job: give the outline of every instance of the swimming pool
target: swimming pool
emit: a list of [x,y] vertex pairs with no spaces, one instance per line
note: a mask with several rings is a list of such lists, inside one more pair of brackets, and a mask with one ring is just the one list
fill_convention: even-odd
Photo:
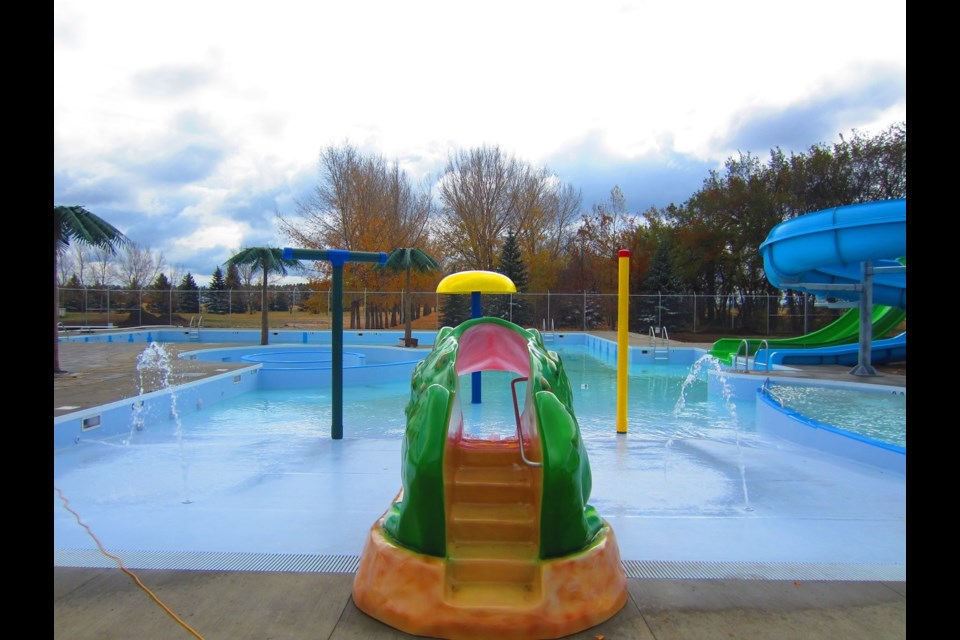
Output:
[[[400,450],[410,378],[401,381],[352,383],[344,389],[344,441],[329,439],[330,397],[323,389],[252,388],[224,400],[199,404],[184,391],[178,404],[182,411],[175,421],[161,402],[140,432],[128,425],[122,434],[98,438],[95,430],[82,435],[80,442],[54,451],[55,483],[110,549],[126,552],[129,566],[178,566],[201,558],[217,567],[226,553],[243,566],[275,566],[278,558],[356,557],[369,527],[385,510],[400,486]],[[574,407],[591,461],[594,480],[591,502],[616,530],[625,562],[704,568],[704,563],[755,563],[842,568],[831,575],[859,575],[869,566],[886,580],[905,572],[905,476],[887,469],[816,450],[769,434],[755,422],[756,403],[752,395],[714,393],[718,373],[705,366],[691,379],[692,365],[701,354],[677,354],[678,364],[631,363],[628,435],[615,434],[616,371],[604,353],[608,346],[558,344],[574,395]],[[474,435],[490,438],[506,436],[513,418],[507,373],[484,372],[484,403],[463,406],[465,422]],[[105,566],[85,533],[55,498],[55,561],[68,566]],[[470,376],[461,380],[462,397],[469,397]]]

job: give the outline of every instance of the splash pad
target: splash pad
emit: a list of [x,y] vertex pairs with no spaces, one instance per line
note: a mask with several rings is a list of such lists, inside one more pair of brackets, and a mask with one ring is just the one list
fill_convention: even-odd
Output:
[[[557,638],[589,628],[615,615],[627,600],[626,579],[613,530],[588,503],[592,481],[589,462],[573,410],[570,386],[558,354],[546,350],[540,333],[496,318],[482,317],[440,330],[432,352],[414,370],[403,446],[402,489],[382,517],[371,526],[354,582],[353,599],[358,608],[377,619],[407,633],[460,640],[487,638]],[[487,370],[509,371],[519,375],[512,383],[517,434],[497,440],[471,438],[465,431],[460,405],[459,376]],[[522,409],[517,389],[518,382],[525,385]]]

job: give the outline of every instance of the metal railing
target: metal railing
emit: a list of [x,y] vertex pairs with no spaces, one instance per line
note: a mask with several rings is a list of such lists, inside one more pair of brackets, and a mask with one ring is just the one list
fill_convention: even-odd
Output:
[[513,398],[513,404],[514,406],[518,440],[521,459],[527,465],[533,467],[541,467],[542,463],[529,460],[525,454],[523,441],[522,426],[516,391],[516,383],[529,380],[526,376],[514,379],[511,383],[511,387]]
[[[654,360],[669,360],[670,346],[668,330],[665,326],[657,326],[659,327],[650,326],[648,329],[648,336],[650,345],[653,349]],[[661,343],[664,345],[662,348]]]

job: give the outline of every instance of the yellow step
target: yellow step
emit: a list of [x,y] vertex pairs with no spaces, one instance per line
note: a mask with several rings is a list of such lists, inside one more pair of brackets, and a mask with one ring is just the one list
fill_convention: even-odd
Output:
[[457,560],[482,559],[517,560],[535,561],[538,556],[538,545],[534,542],[453,542],[447,548],[449,558]]
[[539,570],[539,566],[535,561],[528,559],[518,560],[512,559],[474,558],[472,559],[449,559],[447,567],[448,580],[452,580],[458,583],[517,583],[528,584],[533,583]]
[[460,467],[455,471],[453,481],[449,488],[452,500],[459,502],[513,503],[520,502],[533,502],[533,484],[530,471],[515,465],[500,467]]
[[514,583],[461,583],[454,581],[448,581],[444,594],[445,600],[453,605],[466,608],[473,607],[491,608],[498,607],[506,607],[513,609],[533,607],[539,604],[543,598],[539,583],[526,584]]
[[539,542],[539,534],[531,504],[507,504],[461,503],[452,503],[448,516],[449,536],[453,542],[479,542],[484,541],[507,542]]

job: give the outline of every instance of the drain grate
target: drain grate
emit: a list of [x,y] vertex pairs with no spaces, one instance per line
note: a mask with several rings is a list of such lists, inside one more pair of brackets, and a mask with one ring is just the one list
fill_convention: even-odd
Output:
[[848,563],[791,563],[675,561],[628,561],[622,563],[628,578],[641,579],[730,579],[755,580],[849,581],[906,581],[906,565],[879,563],[856,564]]
[[[353,555],[283,554],[227,552],[130,551],[110,551],[120,558],[127,569],[165,569],[188,570],[280,572],[317,573],[351,573],[356,571],[359,563],[359,556]],[[96,568],[116,568],[116,562],[98,551],[86,549],[54,550],[54,566]]]
[[[758,580],[847,581],[906,581],[906,565],[877,563],[856,564],[848,563],[785,563],[674,561],[638,561],[628,560],[622,562],[627,577],[633,579],[725,579]],[[359,564],[359,555],[281,554],[231,552],[113,551],[128,569],[145,569],[316,573],[355,573]],[[116,562],[93,549],[54,549],[54,566],[84,568],[116,568]]]

